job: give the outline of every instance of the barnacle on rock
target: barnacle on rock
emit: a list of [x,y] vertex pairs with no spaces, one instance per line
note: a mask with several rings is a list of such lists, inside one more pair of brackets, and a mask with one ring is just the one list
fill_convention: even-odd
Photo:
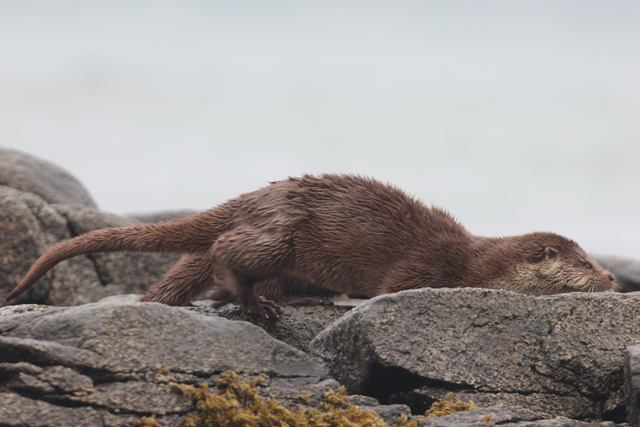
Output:
[[[228,371],[221,374],[216,386],[224,390],[220,395],[209,391],[205,384],[197,388],[189,385],[171,383],[172,389],[179,392],[192,399],[195,403],[196,411],[185,418],[185,425],[189,427],[357,427],[390,427],[373,411],[362,411],[358,406],[350,405],[345,387],[340,387],[337,392],[330,390],[324,393],[321,405],[323,411],[300,404],[295,412],[280,405],[272,397],[264,400],[259,396],[256,386],[264,381],[264,377],[246,382],[239,381],[236,373]],[[417,427],[416,422],[409,422],[404,415],[395,423],[393,427]],[[140,424],[144,426],[157,426],[152,424]]]
[[456,399],[456,402],[453,401],[453,393],[448,391],[447,396],[448,401],[444,399],[434,402],[429,410],[427,410],[424,414],[426,418],[433,418],[451,414],[457,412],[469,410],[479,408],[471,400],[467,403],[463,402],[459,399]]

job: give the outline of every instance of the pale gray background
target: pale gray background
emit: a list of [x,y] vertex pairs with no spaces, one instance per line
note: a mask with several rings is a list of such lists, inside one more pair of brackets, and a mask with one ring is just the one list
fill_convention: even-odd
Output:
[[540,230],[557,232],[573,238],[589,251],[640,257],[639,185],[640,137],[640,1],[344,1],[108,1],[0,1],[0,146],[23,150],[66,168],[83,182],[103,210],[119,213],[189,208],[204,209],[275,180],[308,172],[347,172],[364,174],[394,183],[427,202],[447,208],[476,235],[508,235]]

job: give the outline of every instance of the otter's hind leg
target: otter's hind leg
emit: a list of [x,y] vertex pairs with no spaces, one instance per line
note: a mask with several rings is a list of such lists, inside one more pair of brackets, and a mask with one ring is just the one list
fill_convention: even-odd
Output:
[[184,256],[166,273],[161,281],[150,288],[147,292],[139,301],[144,302],[158,302],[174,306],[182,306],[187,305],[196,297],[212,287],[213,283],[213,268],[211,259],[209,255],[196,255],[190,254]]
[[211,291],[207,292],[207,298],[211,300],[211,307],[218,308],[230,303],[234,303],[237,302],[237,295],[233,292],[225,285],[219,283],[214,280],[214,287]]
[[249,277],[239,275],[233,272],[216,259],[215,266],[216,275],[214,279],[215,284],[213,289],[207,293],[207,297],[212,300],[211,306],[216,309],[229,303],[235,303],[239,304],[243,312],[260,316],[266,318],[277,319],[282,312],[281,308],[273,302],[255,293],[255,280]]
[[260,229],[253,227],[240,227],[221,235],[211,248],[211,255],[216,275],[220,276],[225,288],[237,297],[243,311],[252,314],[265,318],[277,318],[282,309],[272,301],[261,297],[256,293],[255,284],[280,275],[285,268],[292,262],[293,256],[292,234],[282,225],[271,225]]

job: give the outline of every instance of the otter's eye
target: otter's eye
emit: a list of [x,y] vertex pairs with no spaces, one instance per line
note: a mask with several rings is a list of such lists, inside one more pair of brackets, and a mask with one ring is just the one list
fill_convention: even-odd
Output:
[[592,269],[592,265],[588,262],[584,264],[584,267],[588,269]]

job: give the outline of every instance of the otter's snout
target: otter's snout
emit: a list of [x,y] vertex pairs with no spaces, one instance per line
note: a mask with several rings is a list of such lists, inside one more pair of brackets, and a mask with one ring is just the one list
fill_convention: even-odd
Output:
[[610,289],[614,291],[619,291],[620,286],[620,282],[618,282],[614,274],[606,270],[604,270],[603,274],[605,282],[610,282]]
[[612,287],[612,291],[617,292],[621,292],[623,287],[622,283],[616,278],[614,274],[610,273],[608,273],[608,277],[611,281]]

